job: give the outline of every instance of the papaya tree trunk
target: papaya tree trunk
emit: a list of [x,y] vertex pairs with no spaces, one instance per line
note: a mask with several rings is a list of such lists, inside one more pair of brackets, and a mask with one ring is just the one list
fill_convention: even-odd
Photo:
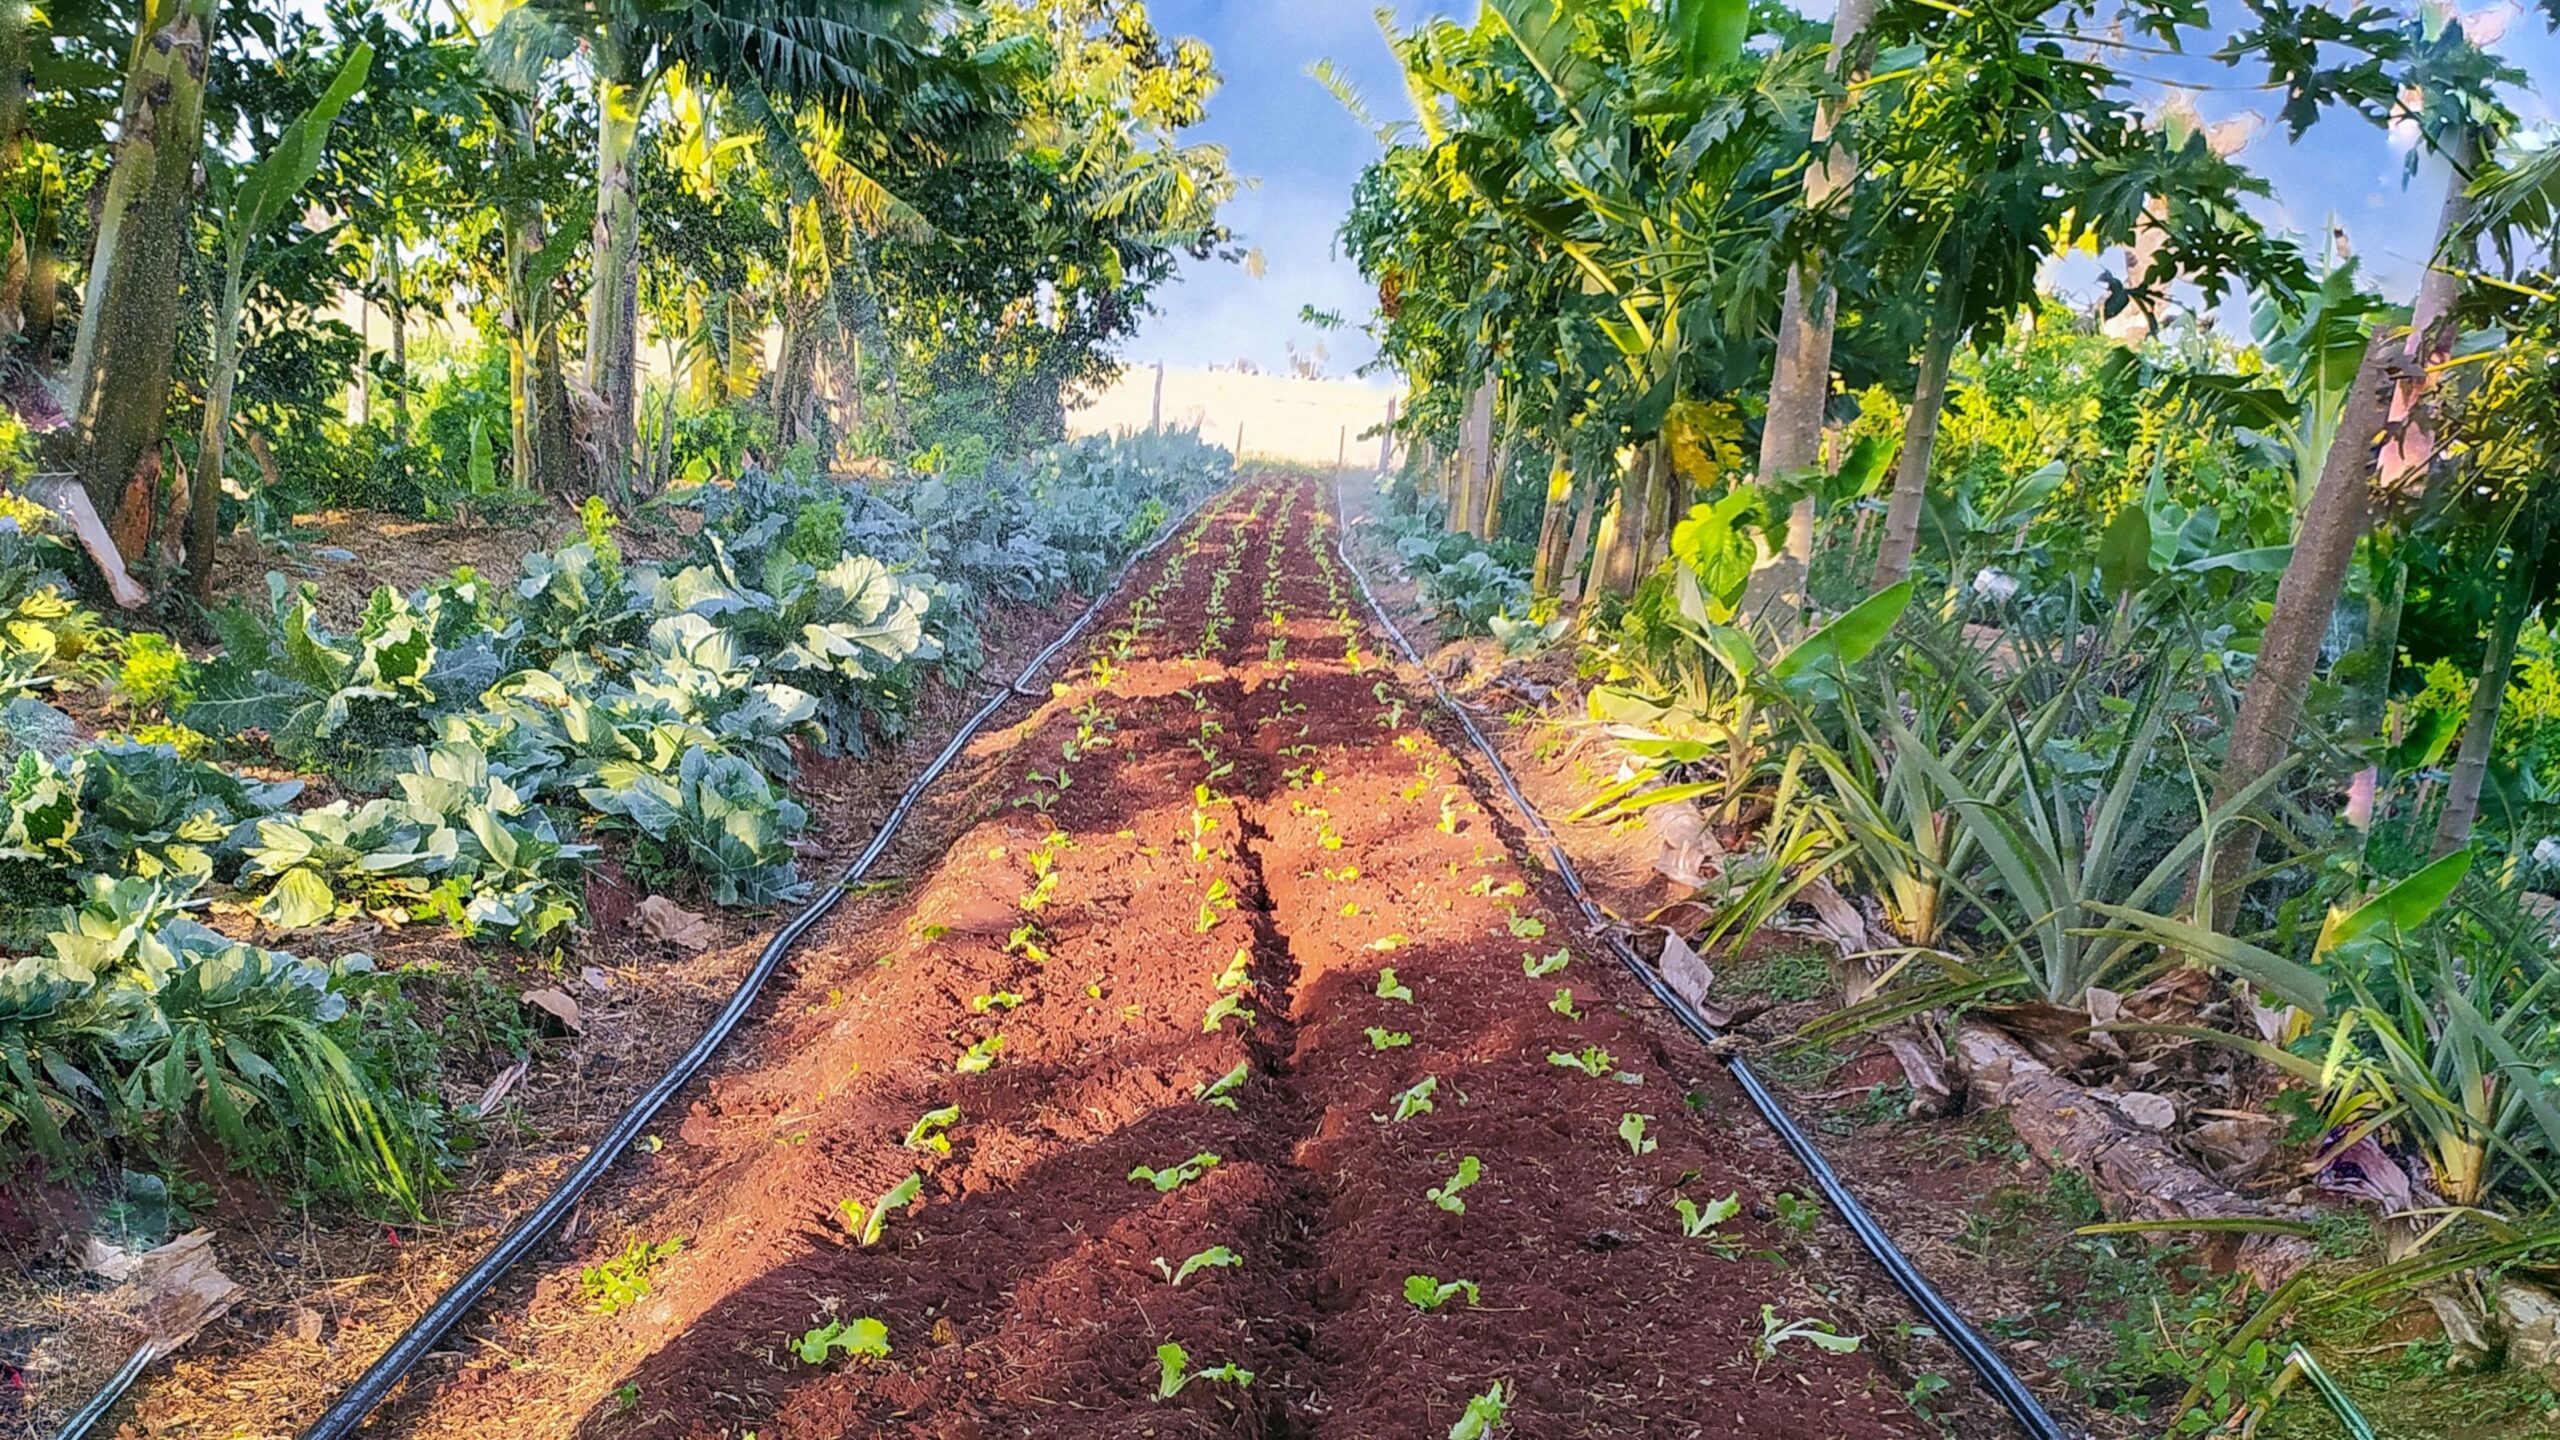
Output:
[[616,57],[606,52],[598,55],[597,209],[594,223],[586,377],[601,410],[597,440],[602,486],[629,500],[631,452],[636,424],[637,316],[637,201],[632,163],[647,87],[617,75]]
[[1588,590],[1587,558],[1591,550],[1598,502],[1596,484],[1586,483],[1576,486],[1581,495],[1574,509],[1574,520],[1562,553],[1561,570],[1562,597],[1565,603],[1578,609]]
[[1584,593],[1588,595],[1603,593],[1621,593],[1613,567],[1618,552],[1618,534],[1628,512],[1633,481],[1628,467],[1622,464],[1606,509],[1600,514],[1592,547]]
[[1471,395],[1462,428],[1461,440],[1456,456],[1445,528],[1448,533],[1475,533],[1481,511],[1481,476],[1488,464],[1493,441],[1495,381],[1487,375]]
[[1933,313],[1923,347],[1877,559],[1871,584],[1878,591],[1898,583],[1908,575],[1913,563],[1935,441],[1943,411],[1948,373],[1957,339],[1957,328],[1950,304],[1942,303]]
[[[1818,465],[1823,421],[1829,396],[1837,297],[1817,255],[1809,255],[1790,270],[1785,283],[1757,472],[1763,483]],[[1748,610],[1800,621],[1810,603],[1806,588],[1813,551],[1816,508],[1809,495],[1792,506],[1784,548],[1772,551],[1764,542],[1745,598]],[[1840,0],[1833,23],[1831,69],[1835,79],[1846,80],[1861,63],[1861,40],[1875,10],[1875,0]],[[1853,184],[1857,171],[1855,158],[1843,144],[1828,148],[1820,165],[1808,167],[1804,181],[1804,205],[1809,212],[1828,208]],[[1829,141],[1839,121],[1841,101],[1826,98],[1816,111],[1813,134],[1816,145]]]
[[1484,476],[1475,532],[1477,538],[1489,544],[1499,535],[1502,493],[1516,444],[1519,428],[1516,416],[1506,428],[1500,443],[1495,449]]
[[234,394],[240,358],[240,325],[244,294],[245,236],[230,247],[214,329],[215,348],[201,422],[197,460],[190,490],[186,571],[190,592],[199,602],[210,602],[219,530],[219,508]]
[[28,272],[25,312],[27,352],[41,363],[49,355],[59,314],[60,270],[59,266],[60,178],[49,165],[40,167],[35,177],[34,214],[28,241]]
[[[113,516],[164,434],[177,332],[180,268],[193,239],[191,220],[195,175],[202,153],[204,79],[215,0],[150,0],[139,29],[121,111],[121,137],[107,187],[72,367],[78,385],[72,424],[78,476],[100,514]],[[118,527],[122,533],[147,533],[151,527],[126,516]]]
[[1552,468],[1547,488],[1532,578],[1532,593],[1541,597],[1555,596],[1561,578],[1572,513],[1575,486],[1570,466],[1560,457]]
[[[2481,793],[2494,749],[2497,723],[2508,685],[2520,630],[2530,601],[2518,591],[2525,577],[2521,575],[2500,592],[2486,651],[2471,703],[2434,840],[2433,854],[2440,858],[2467,844],[2477,819]],[[2519,569],[2529,573],[2520,556]]]

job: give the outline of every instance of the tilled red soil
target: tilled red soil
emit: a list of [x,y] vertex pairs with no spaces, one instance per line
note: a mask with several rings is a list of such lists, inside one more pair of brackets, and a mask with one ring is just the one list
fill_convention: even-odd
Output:
[[[1135,577],[1089,658],[946,809],[971,817],[893,907],[866,906],[814,940],[754,1035],[630,1184],[589,1204],[590,1266],[631,1240],[684,1242],[637,1304],[595,1314],[574,1263],[537,1278],[471,1331],[472,1354],[386,1417],[404,1434],[704,1437],[1446,1436],[1474,1396],[1501,1387],[1505,1436],[1864,1437],[1929,1435],[1870,1356],[1790,1342],[1763,1356],[1764,1320],[1831,1319],[1835,1277],[1762,1215],[1795,1177],[1699,1056],[1665,1054],[1632,1012],[1647,999],[1580,931],[1558,886],[1530,868],[1467,760],[1446,750],[1359,620],[1313,483],[1270,479],[1238,491]],[[793,1344],[814,1326],[859,1318],[886,1325],[887,1356],[804,1362]],[[914,1173],[922,1191],[865,1247],[844,1215]],[[1676,1204],[1732,1194],[1744,1208],[1713,1237],[1685,1238]],[[1240,1366],[1252,1379],[1202,1377],[1159,1399],[1163,1344],[1183,1346],[1192,1372]],[[1473,1284],[1428,1312],[1406,1298],[1412,1276]],[[1165,1272],[1216,1246],[1234,1258],[1173,1283]],[[909,1131],[948,1106],[947,1154]],[[1434,1201],[1467,1164],[1475,1184]]]

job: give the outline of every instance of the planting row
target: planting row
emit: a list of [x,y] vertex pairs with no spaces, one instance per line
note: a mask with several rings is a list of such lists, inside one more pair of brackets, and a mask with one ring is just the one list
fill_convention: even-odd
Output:
[[952,804],[962,827],[894,903],[851,915],[815,944],[739,1072],[716,1082],[575,1266],[487,1325],[485,1358],[399,1415],[408,1433],[464,1433],[499,1422],[660,1435],[1057,1434],[1688,1435],[1711,1409],[1768,1436],[1908,1434],[1909,1419],[1787,1228],[1811,1209],[1779,1191],[1776,1150],[1728,1133],[1740,1104],[1716,1083],[1687,1080],[1565,917],[1357,621],[1312,484],[1255,485],[1189,532],[1047,704]]
[[[153,637],[104,637],[42,572],[33,543],[10,533],[0,572],[15,584],[14,651],[63,662],[18,673],[11,733],[53,738],[14,755],[0,844],[10,948],[43,951],[0,968],[0,1135],[21,1134],[56,1164],[104,1146],[135,1167],[185,1131],[211,1135],[236,1162],[263,1162],[415,1212],[442,1161],[431,1085],[392,1084],[348,1010],[384,989],[361,954],[308,963],[263,945],[353,919],[440,923],[490,943],[556,947],[583,922],[584,880],[603,846],[646,886],[731,907],[786,904],[807,893],[793,851],[809,815],[788,793],[803,754],[855,752],[897,736],[928,683],[965,684],[979,665],[978,624],[991,597],[1046,604],[1071,588],[1091,590],[1174,510],[1225,479],[1226,457],[1179,436],[1075,445],[983,493],[959,495],[934,482],[891,492],[764,476],[697,494],[700,525],[676,562],[630,563],[597,505],[576,544],[531,556],[511,584],[461,570],[414,595],[378,591],[350,635],[328,630],[311,591],[271,577],[267,603],[215,611],[220,652],[197,663]],[[34,698],[48,691],[135,737],[80,743],[72,719]]]

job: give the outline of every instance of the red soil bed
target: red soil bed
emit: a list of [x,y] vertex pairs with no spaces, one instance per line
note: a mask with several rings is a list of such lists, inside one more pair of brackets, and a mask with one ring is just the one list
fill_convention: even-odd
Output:
[[[1580,931],[1558,886],[1517,860],[1524,848],[1357,620],[1314,484],[1276,479],[1244,488],[1132,580],[1092,656],[943,807],[961,818],[896,902],[859,906],[810,945],[737,1058],[619,1193],[593,1201],[577,1259],[524,1285],[387,1418],[400,1434],[697,1437],[1445,1436],[1471,1398],[1500,1383],[1511,1403],[1501,1436],[1926,1436],[1869,1352],[1757,1351],[1764,1316],[1832,1318],[1833,1275],[1766,1217],[1772,1193],[1798,1181],[1702,1056],[1665,1052],[1636,1014],[1647,1000]],[[578,1278],[633,1238],[685,1240],[635,1307],[593,1314]],[[884,1321],[888,1357],[803,1364],[791,1341],[829,1318]],[[870,1248],[854,1242],[837,1205],[870,1200],[914,1171],[923,1191]],[[1682,1235],[1676,1198],[1744,1202],[1724,1231],[1740,1259]],[[1159,1401],[1158,1345],[1182,1344],[1193,1368],[1243,1366],[1250,1386],[1203,1379]],[[1403,1293],[1409,1275],[1475,1282],[1481,1298],[1422,1312]],[[948,1156],[901,1144],[920,1115],[952,1105]],[[1126,1177],[1208,1154],[1218,1163],[1169,1192]],[[1459,1214],[1427,1198],[1471,1155],[1482,1169]],[[1241,1259],[1172,1285],[1158,1269],[1216,1245]],[[1430,1077],[1433,1108],[1397,1121],[1395,1097]],[[1612,1057],[1599,1077],[1550,1063],[1597,1048]],[[954,1061],[1000,1034],[991,1067],[959,1074]],[[1241,1065],[1228,1109],[1197,1095]],[[1523,960],[1563,951],[1562,971],[1531,979]],[[1642,1155],[1619,1135],[1625,1115],[1646,1116]],[[1379,994],[1386,966],[1411,998]]]

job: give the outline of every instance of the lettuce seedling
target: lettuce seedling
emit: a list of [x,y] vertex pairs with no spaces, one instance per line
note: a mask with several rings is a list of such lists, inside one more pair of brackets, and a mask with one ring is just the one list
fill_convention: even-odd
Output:
[[1444,1284],[1431,1275],[1409,1275],[1404,1282],[1404,1298],[1424,1312],[1434,1311],[1462,1293],[1471,1308],[1480,1304],[1479,1288],[1475,1282],[1461,1279]]
[[1577,1020],[1582,1018],[1582,1012],[1575,1006],[1572,990],[1568,987],[1559,987],[1547,1006],[1550,1010],[1567,1018]]
[[802,1363],[814,1366],[825,1365],[836,1351],[863,1358],[885,1358],[890,1350],[886,1325],[875,1318],[863,1317],[849,1322],[833,1321],[805,1332],[792,1346]]
[[1684,1196],[1675,1200],[1675,1209],[1679,1215],[1684,1238],[1704,1238],[1712,1249],[1729,1259],[1740,1252],[1731,1238],[1716,1233],[1719,1226],[1738,1215],[1740,1208],[1737,1192],[1718,1199],[1713,1199],[1703,1208]]
[[1257,1019],[1257,1012],[1244,1003],[1245,997],[1240,993],[1230,993],[1219,998],[1207,1008],[1202,1021],[1202,1032],[1207,1033],[1217,1032],[1224,1021],[1230,1018],[1238,1018],[1248,1027]]
[[947,1157],[952,1150],[947,1134],[940,1133],[959,1121],[962,1113],[960,1107],[954,1105],[927,1112],[918,1119],[907,1133],[903,1142],[905,1148],[930,1152]]
[[1409,937],[1399,933],[1383,936],[1369,943],[1366,948],[1373,952],[1389,952],[1403,947],[1410,943]]
[[1543,921],[1534,916],[1527,916],[1514,913],[1507,922],[1510,933],[1516,938],[1531,939],[1542,938],[1547,931]]
[[881,1240],[889,1212],[906,1207],[920,1194],[922,1183],[921,1172],[911,1172],[907,1177],[875,1200],[867,1209],[858,1201],[847,1199],[837,1202],[849,1230],[855,1231],[858,1244],[867,1248]]
[[1250,982],[1251,950],[1246,947],[1239,947],[1226,968],[1218,979],[1216,988],[1222,991],[1240,989]]
[[991,1068],[997,1055],[1003,1050],[1005,1042],[1001,1033],[996,1033],[974,1043],[955,1061],[955,1072],[962,1074],[981,1073]]
[[1433,1099],[1438,1083],[1436,1076],[1426,1076],[1420,1082],[1397,1094],[1391,1114],[1372,1116],[1379,1123],[1400,1122],[1418,1114],[1430,1113],[1435,1109]]
[[1253,1372],[1232,1364],[1225,1364],[1195,1372],[1188,1372],[1188,1353],[1177,1343],[1167,1342],[1158,1347],[1160,1378],[1156,1398],[1159,1402],[1175,1397],[1191,1382],[1201,1380],[1233,1384],[1240,1388],[1249,1387],[1255,1377]]
[[1456,1214],[1465,1214],[1466,1204],[1459,1196],[1460,1192],[1476,1184],[1481,1178],[1482,1168],[1478,1156],[1464,1156],[1453,1175],[1441,1185],[1426,1192],[1426,1198],[1445,1211]]
[[1762,1306],[1763,1333],[1757,1342],[1757,1362],[1775,1358],[1779,1346],[1791,1340],[1804,1340],[1829,1353],[1842,1354],[1854,1352],[1860,1347],[1863,1337],[1841,1335],[1827,1322],[1811,1319],[1782,1320],[1774,1306],[1766,1304]]
[[1566,968],[1571,958],[1569,949],[1560,949],[1553,954],[1543,957],[1530,956],[1523,959],[1523,970],[1525,975],[1533,979],[1548,977]]
[[1239,1106],[1232,1092],[1241,1086],[1249,1075],[1249,1062],[1239,1062],[1235,1067],[1215,1081],[1205,1082],[1194,1090],[1195,1097],[1211,1105],[1235,1111]]
[[1192,1274],[1203,1267],[1236,1268],[1243,1264],[1242,1258],[1226,1246],[1215,1246],[1188,1257],[1177,1268],[1161,1257],[1155,1258],[1154,1265],[1174,1287],[1178,1287]]
[[1414,999],[1412,990],[1398,981],[1394,967],[1382,968],[1376,987],[1377,997],[1409,1003]]
[[1648,1117],[1634,1112],[1625,1112],[1617,1127],[1617,1134],[1629,1147],[1634,1156],[1641,1157],[1658,1149],[1658,1142],[1645,1134]]
[[1223,917],[1221,912],[1235,910],[1238,904],[1227,881],[1221,876],[1211,880],[1199,909],[1195,925],[1195,933],[1207,933],[1214,929]]
[[1220,1157],[1213,1153],[1203,1152],[1163,1171],[1143,1165],[1133,1168],[1127,1176],[1128,1180],[1150,1182],[1158,1193],[1168,1193],[1201,1176],[1209,1169],[1221,1163]]
[[1615,1073],[1614,1056],[1604,1048],[1590,1045],[1577,1054],[1550,1052],[1546,1058],[1552,1066],[1577,1070],[1593,1078],[1606,1078]]
[[1505,1419],[1507,1407],[1503,1383],[1497,1381],[1483,1394],[1472,1398],[1461,1417],[1448,1432],[1448,1440],[1486,1440]]
[[984,1014],[997,1009],[1014,1009],[1024,1003],[1024,996],[1004,989],[973,997],[967,1004],[972,1013]]
[[1380,1051],[1408,1046],[1412,1043],[1413,1037],[1409,1032],[1395,1032],[1374,1026],[1367,1028],[1366,1033],[1373,1050]]

